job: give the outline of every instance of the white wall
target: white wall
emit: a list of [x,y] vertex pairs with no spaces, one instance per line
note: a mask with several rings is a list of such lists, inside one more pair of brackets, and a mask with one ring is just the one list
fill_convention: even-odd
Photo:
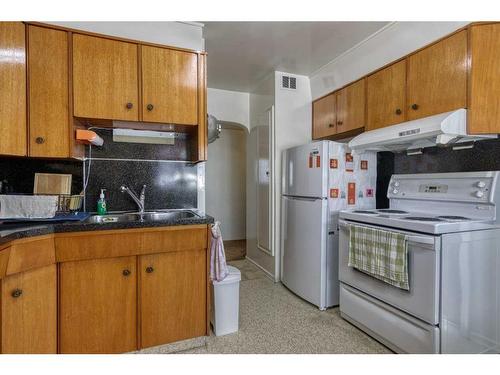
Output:
[[48,23],[65,27],[119,37],[172,46],[200,51],[204,51],[204,41],[202,33],[203,25],[198,23],[178,22],[110,22],[46,22]]
[[208,113],[214,116],[219,120],[237,123],[242,125],[249,129],[250,125],[249,114],[249,106],[250,94],[248,93],[217,89],[212,88],[208,88],[207,93],[207,107]]
[[[214,142],[208,145],[208,160],[205,165],[206,173],[206,184],[205,204],[206,212],[221,222],[222,235],[225,240],[246,239],[246,146],[249,124],[249,94],[247,93],[208,88],[207,93],[207,107],[208,113],[213,115],[219,120],[233,124],[232,128],[223,127],[220,138]],[[237,125],[241,128],[233,128]]]
[[208,145],[208,160],[206,164],[206,212],[221,222],[221,229],[224,240],[246,239],[246,192],[246,145],[247,131],[243,129],[223,129],[219,139]]
[[468,24],[468,22],[395,22],[390,24],[332,61],[311,75],[311,82],[312,98],[316,99],[383,66],[416,50]]

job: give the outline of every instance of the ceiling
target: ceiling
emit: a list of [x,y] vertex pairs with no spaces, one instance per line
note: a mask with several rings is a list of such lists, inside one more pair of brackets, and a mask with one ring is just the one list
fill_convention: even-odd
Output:
[[388,22],[203,22],[205,26],[203,33],[205,40],[205,47],[208,54],[208,87],[237,91],[249,92],[263,78],[272,71],[276,70],[308,76],[324,65],[386,25]]

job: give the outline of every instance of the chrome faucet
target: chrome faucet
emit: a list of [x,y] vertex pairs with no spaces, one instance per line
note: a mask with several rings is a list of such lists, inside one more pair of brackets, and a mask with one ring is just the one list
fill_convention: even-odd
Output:
[[146,185],[143,185],[139,198],[133,190],[128,187],[124,185],[120,186],[120,191],[123,193],[128,193],[131,198],[132,198],[137,205],[139,210],[139,213],[144,213],[145,201],[145,197]]

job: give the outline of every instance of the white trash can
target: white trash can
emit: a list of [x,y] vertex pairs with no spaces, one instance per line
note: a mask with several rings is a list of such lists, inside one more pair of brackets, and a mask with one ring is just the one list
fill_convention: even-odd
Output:
[[211,322],[215,336],[220,336],[236,332],[238,331],[239,323],[239,288],[241,277],[241,271],[232,266],[228,266],[229,273],[226,278],[219,282],[215,281],[212,282],[212,311]]

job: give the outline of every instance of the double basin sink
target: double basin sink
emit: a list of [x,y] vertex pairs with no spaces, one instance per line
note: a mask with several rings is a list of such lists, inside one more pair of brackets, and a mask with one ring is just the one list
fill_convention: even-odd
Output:
[[168,211],[146,211],[142,213],[138,212],[116,214],[100,215],[91,216],[85,221],[88,223],[102,224],[120,222],[130,222],[161,221],[165,221],[185,219],[199,217],[197,214],[189,210],[172,210]]

